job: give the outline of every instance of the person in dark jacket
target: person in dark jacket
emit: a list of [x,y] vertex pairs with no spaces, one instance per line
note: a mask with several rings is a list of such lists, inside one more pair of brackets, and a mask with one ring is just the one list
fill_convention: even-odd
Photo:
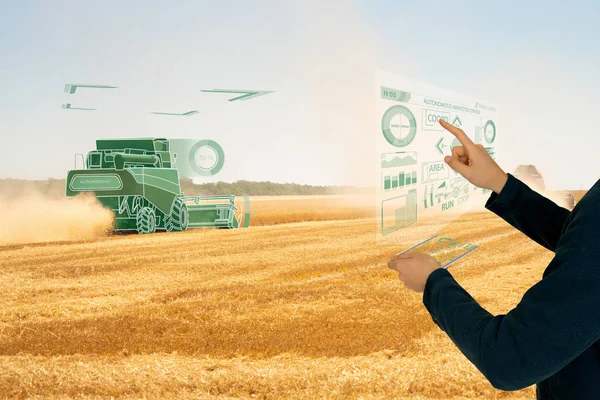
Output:
[[536,242],[555,253],[541,280],[526,292],[517,306],[504,315],[492,315],[480,306],[434,258],[424,254],[405,254],[392,257],[387,266],[397,271],[405,286],[423,294],[423,303],[434,321],[489,381],[496,388],[509,391],[521,389],[536,384],[537,399],[600,400],[600,241],[600,179],[595,183],[571,212],[559,206],[531,189],[512,175],[504,172],[480,145],[474,144],[463,131],[440,119],[442,126],[457,137],[463,146],[453,148],[452,155],[445,158],[448,165],[476,186],[493,190],[484,206]]

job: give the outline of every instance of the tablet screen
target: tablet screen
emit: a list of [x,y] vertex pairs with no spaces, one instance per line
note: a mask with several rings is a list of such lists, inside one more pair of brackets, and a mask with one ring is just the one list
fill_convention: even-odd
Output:
[[437,235],[435,235],[397,254],[411,253],[415,252],[428,254],[437,260],[441,264],[442,268],[446,268],[450,265],[464,257],[478,248],[479,246],[454,240],[448,237],[444,237]]

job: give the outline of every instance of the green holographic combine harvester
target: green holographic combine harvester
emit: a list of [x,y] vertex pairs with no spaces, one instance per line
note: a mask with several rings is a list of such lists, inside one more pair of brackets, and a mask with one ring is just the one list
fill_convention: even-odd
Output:
[[191,228],[239,228],[244,217],[243,213],[236,213],[235,195],[190,197],[184,195],[181,191],[179,175],[169,148],[169,140],[162,138],[136,138],[132,139],[105,139],[96,141],[96,149],[89,152],[83,162],[83,169],[68,170],[66,185],[66,197],[72,197],[85,192],[94,193],[100,203],[113,211],[115,218],[114,231],[136,231],[141,234],[154,233],[157,229],[172,232],[184,231]]

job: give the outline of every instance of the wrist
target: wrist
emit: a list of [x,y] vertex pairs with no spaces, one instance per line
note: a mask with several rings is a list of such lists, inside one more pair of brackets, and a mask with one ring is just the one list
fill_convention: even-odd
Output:
[[508,175],[503,171],[501,171],[498,175],[498,177],[494,182],[491,188],[496,194],[500,194],[501,191],[504,187],[508,179]]

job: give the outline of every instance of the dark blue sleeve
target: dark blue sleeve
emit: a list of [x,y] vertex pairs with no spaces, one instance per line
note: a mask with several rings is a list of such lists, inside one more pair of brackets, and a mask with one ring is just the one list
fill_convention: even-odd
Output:
[[554,251],[562,233],[563,227],[570,214],[569,210],[559,206],[547,198],[534,191],[512,175],[508,173],[508,179],[500,194],[492,193],[485,206],[489,210],[493,212],[517,229],[539,244],[550,250]]
[[[479,305],[455,280],[446,269],[437,269],[428,278],[423,295],[423,303],[434,319],[469,360],[478,368],[494,387],[504,390],[518,390],[539,382],[555,374],[593,344],[600,339],[600,248],[597,244],[596,232],[600,231],[600,218],[595,206],[600,199],[599,195],[597,200],[587,202],[591,205],[587,210],[581,209],[575,215],[556,246],[555,256],[548,267],[551,272],[527,291],[518,305],[505,315],[493,316]],[[549,226],[554,226],[549,222],[543,222]]]

